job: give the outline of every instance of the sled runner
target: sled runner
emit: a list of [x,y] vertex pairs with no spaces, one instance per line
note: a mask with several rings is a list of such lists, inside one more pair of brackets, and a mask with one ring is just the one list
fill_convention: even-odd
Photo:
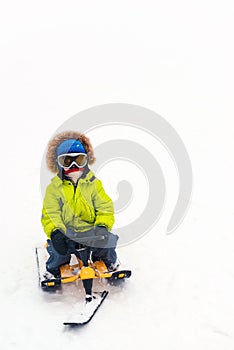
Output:
[[[86,325],[91,320],[96,312],[107,296],[109,292],[106,290],[99,292],[92,292],[92,288],[93,280],[98,280],[106,279],[112,285],[117,285],[131,276],[131,270],[123,270],[109,271],[103,261],[94,261],[96,262],[89,261],[88,266],[84,266],[81,260],[74,254],[71,255],[71,259],[69,264],[60,265],[60,276],[51,278],[49,279],[44,277],[46,262],[48,258],[48,254],[45,246],[43,247],[36,247],[36,255],[38,271],[39,283],[42,290],[53,292],[61,288],[63,284],[82,281],[86,294],[86,299],[84,305],[78,302],[71,311],[71,314],[63,324],[70,327]],[[91,299],[89,302],[87,295],[90,295]]]
[[90,322],[94,315],[101,305],[107,296],[108,295],[108,291],[104,291],[100,292],[94,292],[93,298],[91,302],[80,305],[80,303],[77,303],[72,309],[70,314],[67,318],[63,323],[64,325],[72,327],[82,326]]

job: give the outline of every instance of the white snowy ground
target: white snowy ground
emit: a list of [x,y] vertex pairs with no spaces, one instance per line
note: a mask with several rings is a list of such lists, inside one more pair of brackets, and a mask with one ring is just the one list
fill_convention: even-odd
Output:
[[[1,322],[0,327],[0,348],[4,350],[90,349],[113,350],[125,349],[192,350],[234,350],[234,222],[233,109],[234,54],[233,49],[233,2],[228,0],[220,1],[198,0],[194,1],[178,0],[153,1],[121,0],[114,2],[107,0],[95,0],[85,1],[43,0],[36,2],[29,0],[2,1],[0,12],[1,48],[0,87],[2,125],[0,139],[1,182],[0,297]],[[161,115],[177,130],[187,147],[192,163],[194,175],[193,197],[189,211],[182,225],[169,237],[164,234],[172,208],[167,209],[172,199],[168,190],[165,211],[159,223],[142,239],[119,250],[120,260],[134,271],[124,289],[112,291],[90,324],[81,329],[67,329],[61,324],[74,301],[82,299],[82,289],[64,288],[64,293],[55,296],[42,293],[38,287],[34,247],[44,240],[40,219],[42,199],[40,192],[40,167],[43,152],[50,137],[64,121],[81,110],[97,104],[119,102],[137,104],[153,110]],[[176,171],[164,174],[173,183]]]
[[[12,230],[8,229],[9,240],[3,240],[9,247],[12,259],[8,261],[9,255],[6,246],[2,245],[1,253],[2,265],[7,267],[1,272],[1,343],[4,349],[49,349],[53,343],[59,349],[78,347],[109,349],[130,348],[138,349],[156,347],[165,350],[189,349],[232,350],[234,343],[234,334],[233,330],[234,314],[233,298],[234,290],[233,255],[234,240],[230,222],[216,211],[208,212],[192,205],[185,222],[178,231],[170,236],[161,235],[154,230],[137,242],[118,251],[123,264],[133,269],[132,278],[126,282],[123,289],[112,287],[109,295],[91,323],[81,329],[68,329],[62,325],[73,303],[83,298],[82,288],[71,286],[65,286],[62,294],[51,295],[41,291],[38,287],[36,265],[33,247],[38,228],[30,220],[23,226],[22,220],[19,234],[11,235]],[[24,202],[21,209],[25,217],[30,217],[31,213],[37,210],[37,206],[30,208]],[[17,228],[17,221],[12,224]],[[25,197],[29,200],[29,192]]]

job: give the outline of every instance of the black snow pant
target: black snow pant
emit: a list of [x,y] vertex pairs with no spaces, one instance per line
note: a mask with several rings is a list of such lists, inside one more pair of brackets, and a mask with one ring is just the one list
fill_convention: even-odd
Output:
[[[62,255],[58,253],[55,249],[51,240],[47,240],[48,244],[47,250],[49,254],[49,257],[46,263],[46,267],[49,272],[56,276],[60,275],[60,271],[59,267],[62,265],[70,262],[72,252],[82,261],[84,266],[88,266],[88,261],[91,257],[92,261],[102,260],[106,264],[107,268],[112,264],[116,262],[117,256],[115,249],[117,244],[118,236],[110,232],[106,238],[99,241],[95,241],[91,238],[94,236],[94,230],[90,230],[82,233],[75,232],[71,230],[67,230],[66,235],[68,237],[67,242],[68,247],[68,251],[66,255]],[[82,242],[80,244],[79,240]]]

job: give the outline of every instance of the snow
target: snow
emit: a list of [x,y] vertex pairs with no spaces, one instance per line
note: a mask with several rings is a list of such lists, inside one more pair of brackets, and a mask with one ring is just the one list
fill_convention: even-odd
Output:
[[[1,3],[0,22],[1,36],[0,40],[1,78],[0,83],[2,127],[0,140],[1,152],[1,235],[0,262],[1,266],[0,305],[1,316],[0,345],[3,350],[86,349],[118,350],[122,349],[199,350],[233,350],[234,346],[234,289],[233,180],[234,176],[233,155],[233,79],[233,3],[228,0],[212,2],[207,0],[187,1],[183,0],[162,2],[121,0],[115,3],[108,1],[43,0],[37,3],[28,0],[12,1]],[[83,289],[76,285],[64,286],[62,293],[50,294],[42,292],[38,287],[35,246],[44,242],[45,237],[40,222],[42,199],[40,191],[40,166],[47,142],[58,127],[67,119],[81,110],[100,104],[112,102],[133,103],[153,110],[161,115],[177,130],[185,144],[192,162],[194,178],[193,196],[189,210],[183,222],[173,234],[165,235],[175,199],[170,190],[174,187],[178,191],[178,182],[175,169],[165,174],[169,184],[164,211],[157,225],[139,240],[118,250],[121,263],[134,272],[123,288],[113,288],[89,325],[79,329],[69,329],[62,325],[74,303],[84,300]],[[166,164],[169,157],[160,153]],[[106,134],[99,130],[104,139]]]
[[62,325],[76,301],[82,302],[84,295],[82,287],[64,285],[63,292],[54,295],[38,290],[36,264],[33,250],[29,243],[21,244],[21,250],[12,249],[14,259],[8,263],[7,269],[2,277],[4,284],[1,297],[2,303],[1,310],[4,317],[1,327],[2,341],[8,349],[39,349],[53,342],[59,350],[67,346],[99,346],[103,349],[113,348],[134,347],[138,349],[160,343],[160,349],[184,349],[188,347],[192,349],[218,349],[222,348],[231,349],[233,342],[233,328],[234,308],[232,301],[234,286],[234,277],[231,264],[233,252],[227,232],[223,236],[209,227],[209,234],[205,235],[207,227],[202,230],[200,224],[194,224],[191,210],[181,232],[168,237],[158,235],[153,232],[133,245],[120,249],[121,261],[133,269],[133,274],[130,280],[126,281],[123,288],[111,287],[111,291],[89,325],[81,329],[68,329]]

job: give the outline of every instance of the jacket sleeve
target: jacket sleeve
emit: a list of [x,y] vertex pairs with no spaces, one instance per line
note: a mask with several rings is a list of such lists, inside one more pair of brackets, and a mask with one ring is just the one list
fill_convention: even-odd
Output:
[[44,231],[48,237],[49,239],[51,235],[51,234],[55,229],[59,229],[65,233],[66,231],[66,227],[63,222],[61,215],[61,210],[60,199],[56,194],[56,190],[55,190],[53,185],[51,183],[47,188],[43,203],[43,205],[41,221]]
[[101,181],[97,179],[95,182],[95,189],[93,195],[93,203],[95,211],[96,217],[94,224],[96,226],[100,225],[105,226],[106,226],[109,231],[112,229],[115,220],[114,217],[114,208],[113,203],[109,196],[106,193],[104,189]]

